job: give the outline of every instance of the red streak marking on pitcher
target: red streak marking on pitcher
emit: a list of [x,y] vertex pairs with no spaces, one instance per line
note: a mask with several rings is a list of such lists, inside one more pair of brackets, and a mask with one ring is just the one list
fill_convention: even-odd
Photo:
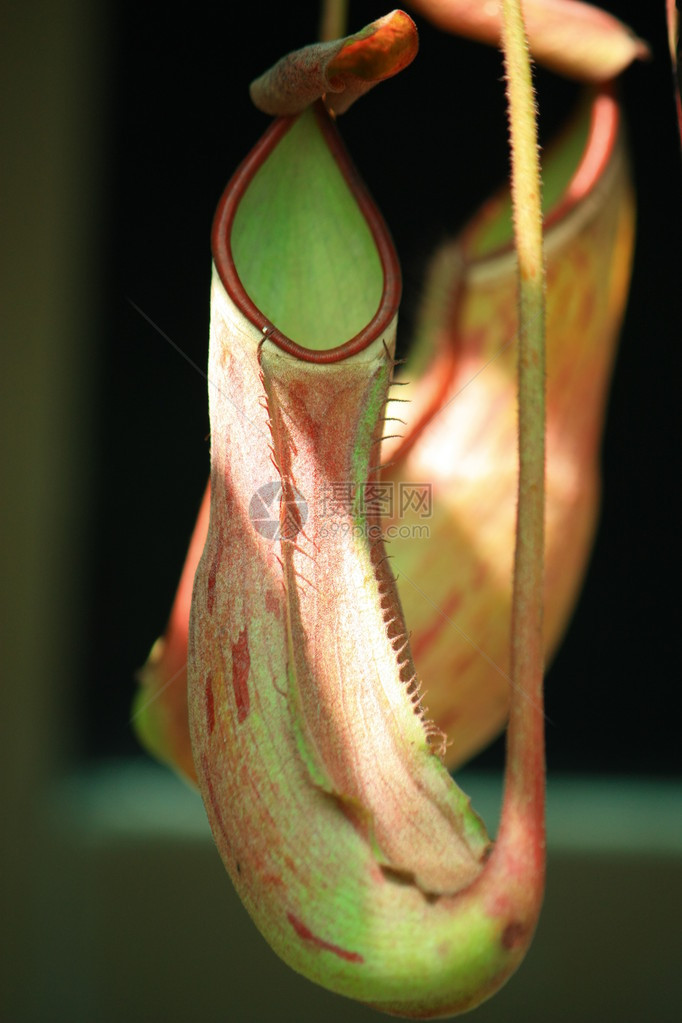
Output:
[[212,809],[215,816],[216,822],[227,846],[231,849],[231,845],[222,815],[221,809],[213,786],[209,771],[210,771],[207,754],[201,754],[201,768],[207,791],[209,801]]
[[238,722],[242,724],[250,712],[250,698],[247,684],[250,667],[250,656],[248,642],[247,627],[240,632],[237,642],[231,645],[232,653],[232,681],[237,709]]
[[363,963],[364,959],[361,955],[355,952],[351,952],[318,937],[311,932],[307,926],[291,913],[287,913],[287,917],[299,937],[304,940],[309,941],[318,948],[328,951],[347,961],[357,963]]
[[215,716],[214,699],[212,685],[212,675],[209,673],[206,679],[205,686],[206,714],[207,730],[208,728],[209,736],[213,732],[215,724]]
[[206,608],[209,615],[213,614],[215,599],[215,589],[217,574],[219,570],[221,558],[222,544],[219,544],[213,557],[209,571],[207,583],[207,587]]
[[266,590],[265,597],[265,605],[267,610],[275,615],[279,620],[280,616],[280,602],[276,594],[270,590]]
[[450,623],[449,618],[457,609],[461,603],[462,598],[460,593],[456,592],[450,596],[432,625],[417,634],[411,643],[412,657],[416,659],[427,650],[430,645],[438,638],[440,634]]

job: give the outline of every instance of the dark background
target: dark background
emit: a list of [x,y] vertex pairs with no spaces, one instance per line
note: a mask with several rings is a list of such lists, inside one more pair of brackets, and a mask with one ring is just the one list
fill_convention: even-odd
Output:
[[[231,173],[269,123],[249,102],[247,83],[286,52],[316,39],[317,4],[239,5],[238,20],[231,6],[197,3],[177,14],[161,3],[119,2],[109,9],[107,84],[103,102],[100,276],[100,361],[95,387],[95,469],[90,522],[90,601],[78,701],[82,755],[94,757],[139,753],[129,722],[134,672],[165,625],[208,470],[206,381],[128,303],[129,298],[201,368],[207,356],[210,265],[209,232],[216,203]],[[547,678],[549,770],[661,775],[679,772],[679,547],[678,467],[682,237],[682,179],[662,2],[655,4],[605,3],[653,45],[653,61],[627,70],[622,85],[639,197],[639,233],[632,292],[611,394],[603,453],[604,493],[602,517],[592,562],[571,627]],[[488,48],[441,35],[419,19],[421,53],[411,68],[364,99],[339,121],[346,143],[393,232],[405,276],[399,343],[407,345],[425,261],[436,244],[456,231],[507,173],[505,109],[500,56]],[[537,75],[543,138],[559,123],[577,96],[577,87],[540,70]],[[349,28],[352,32],[389,9],[374,3],[350,3]],[[501,743],[478,759],[483,767],[500,763]]]

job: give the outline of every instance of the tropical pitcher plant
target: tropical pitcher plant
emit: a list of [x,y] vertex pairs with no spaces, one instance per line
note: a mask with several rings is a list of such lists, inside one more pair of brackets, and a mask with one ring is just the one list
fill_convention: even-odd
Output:
[[[240,897],[270,946],[297,971],[326,987],[395,1015],[429,1019],[471,1009],[498,989],[517,967],[530,943],[542,901],[544,870],[543,664],[556,647],[577,596],[594,532],[599,496],[598,454],[606,392],[629,280],[635,218],[614,77],[646,48],[620,22],[588,5],[556,0],[504,0],[503,4],[417,0],[411,6],[443,29],[503,47],[512,155],[511,187],[492,198],[460,235],[432,256],[420,320],[405,364],[394,358],[401,274],[390,234],[342,144],[335,120],[371,87],[404,69],[417,54],[417,31],[409,15],[397,10],[345,39],[338,5],[328,4],[322,40],[285,57],[250,86],[254,104],[275,118],[231,179],[220,201],[213,227],[209,387],[212,471],[165,636],[155,644],[141,675],[133,720],[145,746],[200,789],[217,847]],[[448,773],[498,734],[508,720],[505,795],[496,842]],[[590,84],[571,122],[539,163],[528,43],[536,60]]]

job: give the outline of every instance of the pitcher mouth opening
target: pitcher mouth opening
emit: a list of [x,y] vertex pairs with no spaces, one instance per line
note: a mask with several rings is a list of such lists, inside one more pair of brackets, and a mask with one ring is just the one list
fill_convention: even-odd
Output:
[[[577,122],[585,106],[589,105],[589,122],[587,127],[585,143],[570,174],[561,189],[558,199],[544,213],[543,228],[546,234],[569,218],[575,209],[579,207],[603,178],[606,168],[614,153],[621,127],[622,119],[612,82],[587,95],[574,115],[573,123]],[[489,201],[466,229],[462,237],[462,245],[467,265],[474,270],[482,269],[500,259],[514,256],[514,243],[510,224],[508,239],[498,243],[482,242],[489,224],[498,217],[499,196]],[[560,137],[571,131],[571,126]],[[560,144],[558,138],[553,145]],[[550,145],[548,155],[553,151]]]
[[[384,334],[396,315],[401,295],[401,273],[393,242],[383,219],[361,180],[330,117],[320,100],[310,110],[297,117],[276,119],[232,177],[219,202],[212,228],[212,254],[219,276],[229,296],[242,313],[271,341],[283,351],[305,362],[324,364],[339,362],[362,351]],[[298,342],[276,322],[277,316],[269,316],[267,310],[259,307],[247,290],[244,270],[240,273],[237,266],[239,259],[233,235],[241,204],[250,186],[268,159],[300,118],[311,116],[357,208],[376,255],[377,277],[376,298],[369,300],[371,307],[365,324],[342,343],[319,349]]]

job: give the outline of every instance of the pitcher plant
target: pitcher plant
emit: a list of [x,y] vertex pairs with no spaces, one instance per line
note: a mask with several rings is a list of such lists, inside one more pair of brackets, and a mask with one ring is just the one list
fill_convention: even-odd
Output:
[[[417,54],[417,28],[398,10],[350,37],[324,40],[287,56],[251,86],[252,99],[275,120],[230,180],[214,218],[209,363],[211,474],[168,624],[141,673],[133,720],[144,746],[200,789],[218,850],[242,900],[271,946],[294,969],[326,987],[394,1014],[428,1019],[467,1010],[494,993],[516,968],[530,943],[541,905],[544,879],[543,663],[555,650],[575,603],[592,542],[599,502],[599,447],[609,378],[628,287],[634,232],[634,206],[614,77],[646,48],[619,21],[583,3],[506,0],[502,5],[419,0],[412,6],[442,28],[503,46],[512,146],[511,189],[502,190],[430,261],[416,333],[404,365],[394,359],[401,270],[388,230],[346,152],[334,122],[368,89],[404,69]],[[539,62],[589,83],[579,108],[542,160],[542,210],[533,96],[523,16],[530,49]],[[498,735],[508,721],[503,811],[495,843],[448,772]]]

